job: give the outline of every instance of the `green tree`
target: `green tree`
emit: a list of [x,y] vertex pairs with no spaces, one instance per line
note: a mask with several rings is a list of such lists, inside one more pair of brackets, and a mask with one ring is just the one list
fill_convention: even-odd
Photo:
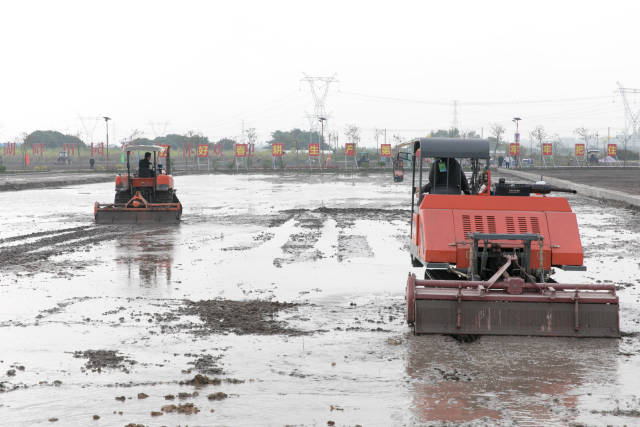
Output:
[[455,128],[451,128],[447,130],[439,129],[436,131],[431,131],[430,135],[428,136],[433,137],[460,137],[460,133],[459,129]]
[[[309,143],[318,143],[320,140],[320,133],[315,131],[311,132],[296,128],[288,131],[275,130],[277,131],[272,132],[272,139],[266,143],[270,145],[273,143],[284,143],[284,150],[296,150],[294,149],[306,150]],[[322,145],[324,150],[332,148],[325,141]]]
[[224,150],[234,150],[235,146],[236,143],[238,142],[233,139],[224,137],[215,143],[222,143],[223,149]]
[[85,146],[85,145],[77,136],[67,135],[57,131],[49,130],[37,130],[25,136],[24,141],[28,147],[34,144],[44,143],[47,148],[59,148],[66,144],[75,144],[76,147]]
[[144,138],[137,138],[130,142],[133,144],[147,144],[170,145],[172,149],[172,153],[178,150],[182,150],[183,143],[191,143],[193,148],[198,144],[206,144],[210,143],[209,138],[191,131],[184,135],[174,134],[170,134],[152,139]]

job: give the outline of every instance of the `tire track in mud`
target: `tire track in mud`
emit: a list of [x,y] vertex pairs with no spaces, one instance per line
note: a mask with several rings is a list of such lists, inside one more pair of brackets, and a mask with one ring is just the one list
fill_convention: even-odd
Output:
[[56,230],[52,230],[30,233],[31,234],[13,236],[8,238],[0,239],[0,245],[13,242],[22,240],[26,240],[32,238],[40,237],[67,232],[70,232],[84,230],[91,228],[93,226],[80,226],[66,229]]
[[25,267],[40,262],[46,261],[53,256],[84,250],[87,246],[114,239],[128,233],[128,231],[113,227],[91,226],[80,226],[71,228],[40,232],[11,237],[0,241],[0,245],[17,242],[19,244],[0,246],[0,263],[5,266],[21,266]]
[[322,234],[321,229],[324,225],[327,219],[327,215],[311,211],[299,210],[294,213],[292,218],[295,218],[295,226],[302,231],[290,235],[288,240],[281,248],[285,256],[283,257],[274,258],[273,262],[274,266],[281,268],[283,263],[289,263],[309,261],[314,261],[323,258],[325,255],[317,249],[314,249]]
[[314,209],[300,209],[281,211],[285,216],[296,221],[295,226],[304,230],[290,235],[288,241],[281,247],[285,256],[274,258],[273,264],[280,268],[285,263],[313,261],[326,257],[327,255],[314,248],[322,235],[322,228],[327,220],[331,219],[335,221],[338,229],[338,240],[336,248],[336,256],[339,262],[356,257],[370,257],[374,255],[366,236],[362,235],[348,234],[346,230],[352,228],[358,220],[382,221],[386,222],[402,220],[408,218],[409,210],[397,209],[363,208],[338,208],[322,207]]

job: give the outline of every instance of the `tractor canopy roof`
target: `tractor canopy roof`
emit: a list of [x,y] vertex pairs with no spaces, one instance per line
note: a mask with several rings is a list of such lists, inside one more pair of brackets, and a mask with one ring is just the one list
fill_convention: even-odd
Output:
[[129,152],[161,152],[166,148],[158,145],[149,144],[149,145],[140,144],[137,144],[133,145],[125,145],[122,151]]
[[486,139],[468,138],[470,139],[454,138],[421,138],[413,140],[413,152],[415,155],[419,149],[422,158],[459,158],[488,159],[490,156],[490,150],[489,141]]

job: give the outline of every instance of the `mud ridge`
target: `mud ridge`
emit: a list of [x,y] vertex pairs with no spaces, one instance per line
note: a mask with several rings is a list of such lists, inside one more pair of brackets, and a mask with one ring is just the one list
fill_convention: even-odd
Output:
[[80,226],[64,229],[52,230],[30,233],[31,234],[20,235],[2,239],[0,239],[0,244],[8,243],[16,241],[45,236],[64,233],[85,230],[93,227],[91,226]]
[[[113,228],[103,229],[104,228],[86,227],[87,228],[61,230],[57,233],[48,233],[46,237],[37,240],[33,242],[26,243],[0,248],[0,263],[6,266],[10,266],[24,265],[35,262],[48,260],[52,256],[73,252],[84,249],[87,246],[114,239],[128,232]],[[90,235],[95,230],[100,230],[100,233],[96,235]]]
[[287,335],[291,336],[305,334],[304,331],[288,327],[286,322],[277,320],[277,315],[280,311],[296,308],[299,304],[283,302],[258,300],[242,301],[215,299],[216,300],[185,301],[184,306],[179,309],[180,314],[198,316],[203,323],[202,325],[192,324],[191,328],[194,333],[201,335],[205,335],[221,333],[234,333],[240,335],[254,334],[259,335]]

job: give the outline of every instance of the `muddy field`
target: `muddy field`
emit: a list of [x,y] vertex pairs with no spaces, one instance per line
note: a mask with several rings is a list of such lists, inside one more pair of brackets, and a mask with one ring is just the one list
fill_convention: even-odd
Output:
[[558,168],[536,169],[522,169],[524,171],[567,180],[578,183],[620,191],[626,192],[632,194],[640,195],[640,168],[594,167]]
[[558,281],[615,282],[619,288],[623,337],[619,340],[509,337],[483,337],[473,343],[461,343],[447,336],[413,336],[404,322],[404,284],[411,269],[407,250],[409,183],[393,184],[389,176],[202,175],[177,177],[176,182],[184,206],[183,223],[175,227],[95,226],[92,221],[92,202],[112,200],[112,183],[0,193],[2,232],[0,236],[0,421],[4,425],[364,425],[419,425],[444,423],[566,425],[572,423],[629,425],[640,424],[640,214],[576,196],[570,199],[580,223],[588,271],[584,273],[559,272]]

